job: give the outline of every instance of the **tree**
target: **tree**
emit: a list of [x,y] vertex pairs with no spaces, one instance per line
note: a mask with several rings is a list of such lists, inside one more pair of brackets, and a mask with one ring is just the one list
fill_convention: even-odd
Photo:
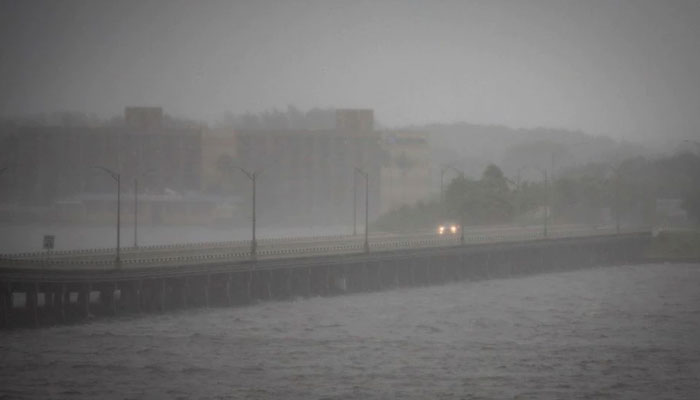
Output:
[[468,179],[462,175],[453,179],[448,186],[445,197],[446,206],[451,216],[458,219],[465,224],[476,224],[506,222],[513,217],[513,196],[508,186],[507,181],[500,168],[494,165],[488,165],[479,181]]

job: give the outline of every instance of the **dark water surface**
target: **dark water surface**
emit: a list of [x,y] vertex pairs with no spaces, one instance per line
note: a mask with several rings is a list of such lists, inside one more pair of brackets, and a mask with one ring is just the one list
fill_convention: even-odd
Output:
[[119,318],[82,325],[0,333],[0,398],[153,399],[189,398],[296,399],[607,399],[700,399],[700,265],[647,265],[605,268],[510,279],[473,282],[328,298],[299,299],[292,302],[263,303],[247,308],[199,310],[156,316]]

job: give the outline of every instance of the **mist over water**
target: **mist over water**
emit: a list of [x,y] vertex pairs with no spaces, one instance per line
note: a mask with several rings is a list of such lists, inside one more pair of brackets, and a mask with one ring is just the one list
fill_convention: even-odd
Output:
[[377,293],[265,303],[243,308],[195,310],[164,315],[118,318],[74,326],[0,332],[0,391],[8,398],[75,398],[80,399],[169,398],[244,398],[261,399],[368,398],[451,399],[494,398],[579,399],[590,398],[639,399],[696,399],[700,394],[700,337],[700,268],[699,264],[621,266],[520,278],[458,283],[441,286],[395,290]]

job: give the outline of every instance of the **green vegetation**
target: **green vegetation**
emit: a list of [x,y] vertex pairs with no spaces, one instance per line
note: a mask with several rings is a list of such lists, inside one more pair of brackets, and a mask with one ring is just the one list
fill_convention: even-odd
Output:
[[497,165],[489,165],[478,180],[461,175],[453,179],[445,189],[443,204],[438,201],[402,207],[381,216],[376,223],[376,229],[392,231],[431,229],[444,218],[468,225],[501,224],[513,223],[522,224],[541,224],[547,211],[551,223],[615,224],[619,220],[621,226],[630,225],[651,225],[665,221],[655,221],[656,199],[679,199],[690,220],[700,225],[700,157],[687,151],[668,157],[652,160],[641,157],[627,159],[615,165],[595,163],[560,172],[552,179],[550,172],[546,185],[544,179],[546,170],[539,170],[543,178],[533,182],[507,178]]
[[500,168],[494,165],[489,165],[484,171],[480,180],[469,179],[462,175],[452,180],[445,193],[445,204],[448,216],[467,225],[492,224],[512,221],[514,206],[513,208],[514,199],[513,192],[509,189],[507,180]]

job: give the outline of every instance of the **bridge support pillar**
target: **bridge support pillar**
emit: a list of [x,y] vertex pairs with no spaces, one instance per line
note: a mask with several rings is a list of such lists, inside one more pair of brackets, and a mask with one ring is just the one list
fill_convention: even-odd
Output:
[[108,313],[112,315],[116,315],[116,301],[115,296],[117,288],[117,284],[116,282],[112,284],[106,284],[101,288],[100,293],[100,301],[103,309]]
[[90,298],[92,289],[92,285],[90,283],[86,283],[80,288],[78,296],[78,304],[82,310],[82,314],[83,318],[89,318],[92,316],[90,308]]
[[66,304],[69,300],[68,295],[65,284],[61,284],[59,290],[57,298],[57,302],[56,306],[58,314],[58,318],[61,323],[65,323],[66,319],[66,309],[65,311]]
[[26,292],[26,306],[30,314],[31,322],[34,327],[39,327],[38,304],[38,300],[39,288],[37,283],[32,283],[28,288]]
[[43,291],[44,295],[44,308],[47,310],[53,311],[55,300],[55,298],[54,293],[55,293],[54,289],[51,285],[47,285]]
[[135,288],[134,295],[133,299],[136,306],[136,312],[141,314],[144,303],[143,284],[143,280],[138,280],[135,284]]

